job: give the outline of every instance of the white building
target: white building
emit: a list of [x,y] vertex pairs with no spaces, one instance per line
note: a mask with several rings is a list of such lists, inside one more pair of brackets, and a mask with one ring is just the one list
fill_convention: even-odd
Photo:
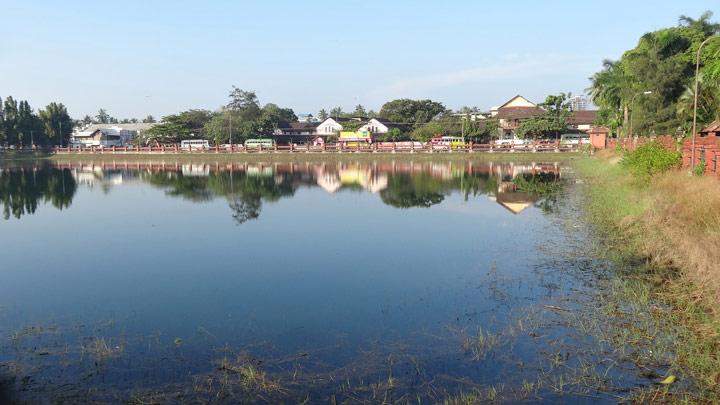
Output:
[[84,127],[76,128],[71,137],[70,143],[74,146],[124,146],[130,144],[134,138],[138,136],[144,131],[157,124],[151,123],[129,123],[127,124],[91,124]]
[[328,118],[322,122],[317,126],[316,135],[326,136],[329,135],[334,135],[338,133],[343,130],[343,126],[339,122],[332,118]]

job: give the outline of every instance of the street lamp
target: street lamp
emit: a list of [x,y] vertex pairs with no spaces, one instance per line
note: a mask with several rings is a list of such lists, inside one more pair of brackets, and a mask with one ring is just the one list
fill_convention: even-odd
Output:
[[629,137],[633,137],[633,120],[634,102],[635,98],[639,95],[648,95],[653,93],[653,91],[646,90],[641,93],[639,93],[635,94],[631,99],[630,106],[630,120]]
[[695,80],[694,85],[694,104],[693,115],[692,138],[692,145],[691,170],[693,170],[695,165],[695,141],[696,135],[697,113],[698,99],[699,77],[699,72],[700,56],[702,48],[708,41],[719,36],[714,35],[705,39],[700,45],[697,51],[696,58]]

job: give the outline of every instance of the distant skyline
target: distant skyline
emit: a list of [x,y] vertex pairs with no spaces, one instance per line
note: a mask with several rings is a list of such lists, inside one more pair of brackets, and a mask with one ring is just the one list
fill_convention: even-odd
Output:
[[604,58],[615,59],[634,46],[643,33],[675,25],[681,13],[696,18],[706,9],[716,13],[712,20],[720,19],[717,1],[610,1],[598,2],[558,1],[545,2],[525,1],[484,3],[469,1],[393,1],[297,2],[285,1],[247,2],[217,1],[200,2],[180,1],[68,2],[34,1],[29,4],[2,0],[0,11],[0,96],[28,100],[35,111],[53,101],[63,102],[74,119],[105,109],[115,118],[142,118],[149,114],[157,118],[191,108],[216,109],[225,104],[232,85],[256,92],[262,104],[272,102],[300,113],[313,113],[340,105],[349,112],[358,104],[377,111],[384,102],[397,98],[430,98],[454,109],[467,105],[487,110],[519,93],[538,103],[547,95],[562,92],[583,93]]

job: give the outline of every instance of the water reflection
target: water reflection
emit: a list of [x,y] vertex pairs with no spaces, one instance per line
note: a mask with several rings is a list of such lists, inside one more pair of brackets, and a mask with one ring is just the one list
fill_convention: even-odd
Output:
[[12,217],[19,218],[27,214],[34,214],[40,204],[50,204],[56,208],[61,209],[69,207],[77,188],[76,177],[70,168],[57,168],[44,164],[26,167],[0,168],[0,204],[2,204],[3,218],[8,219]]
[[200,203],[225,198],[231,211],[233,220],[240,224],[259,217],[264,202],[274,202],[286,197],[292,197],[300,187],[318,187],[328,193],[349,192],[365,192],[375,194],[387,205],[399,208],[428,207],[441,203],[450,193],[459,192],[467,199],[485,195],[515,215],[532,206],[539,206],[546,210],[551,210],[554,192],[558,190],[561,182],[561,167],[556,163],[430,162],[396,161],[371,162],[215,164],[145,163],[73,163],[54,165],[44,163],[27,166],[6,168],[0,171],[0,195],[5,219],[35,213],[39,203],[48,203],[61,209],[69,206],[78,186],[99,189],[108,194],[114,187],[140,182],[165,191],[166,195]]

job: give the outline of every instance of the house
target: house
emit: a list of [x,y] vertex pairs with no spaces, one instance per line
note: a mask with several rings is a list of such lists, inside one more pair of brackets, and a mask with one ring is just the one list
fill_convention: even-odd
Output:
[[493,110],[492,115],[498,119],[498,124],[504,138],[514,137],[515,131],[520,126],[521,122],[530,118],[541,116],[545,113],[544,109],[520,95],[517,95],[505,103]]
[[115,134],[110,131],[102,129],[96,129],[92,131],[84,131],[73,134],[70,141],[71,146],[80,147],[100,147],[123,146],[123,142],[121,137],[119,134]]
[[336,135],[343,130],[342,122],[348,119],[334,118],[330,117],[321,122],[316,128],[316,134],[320,136]]
[[379,135],[386,134],[389,130],[393,128],[397,128],[403,130],[407,128],[402,124],[396,123],[380,118],[372,118],[365,124],[358,129],[358,131],[366,131],[371,133],[374,135]]
[[[76,128],[71,137],[70,144],[88,146],[122,146],[130,144],[134,138],[156,125],[155,123],[129,123],[125,124],[89,124],[84,127]],[[104,138],[95,132],[100,131],[104,134]],[[107,145],[98,142],[112,143]]]
[[317,123],[307,122],[294,122],[290,123],[282,123],[274,132],[274,137],[277,144],[286,145],[293,143],[303,143],[314,142],[317,137]]
[[573,111],[571,116],[567,120],[568,126],[576,130],[587,132],[590,131],[596,119],[598,110],[581,110],[579,111]]

